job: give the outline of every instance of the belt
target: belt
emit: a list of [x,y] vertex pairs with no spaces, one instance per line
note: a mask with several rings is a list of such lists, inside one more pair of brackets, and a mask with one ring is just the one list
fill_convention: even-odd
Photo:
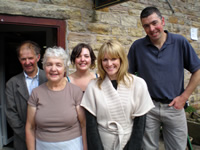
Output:
[[107,132],[107,134],[102,134],[102,136],[100,136],[105,138],[110,136],[109,135],[109,134],[113,134],[117,136],[118,136],[118,140],[116,141],[114,145],[114,149],[118,150],[122,150],[122,146],[124,147],[123,143],[124,139],[124,135],[128,135],[129,133],[131,136],[132,128],[132,124],[128,125],[128,127],[124,128],[117,122],[115,121],[108,121],[108,125],[107,127],[109,128],[105,128],[101,126],[99,126],[99,130],[102,132],[103,130],[103,132]]
[[159,102],[165,104],[170,104],[172,100],[173,99],[164,99],[151,97],[152,99],[153,100],[157,102]]

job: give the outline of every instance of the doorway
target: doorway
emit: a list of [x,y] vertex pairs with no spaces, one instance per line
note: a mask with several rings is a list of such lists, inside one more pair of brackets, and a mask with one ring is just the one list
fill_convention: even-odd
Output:
[[[34,18],[18,16],[6,16],[0,15],[0,20],[1,18],[0,25],[0,149],[5,145],[9,144],[13,139],[13,131],[9,126],[6,120],[5,111],[4,113],[5,105],[5,85],[8,80],[13,76],[18,74],[23,71],[17,57],[16,48],[21,42],[27,40],[31,40],[39,44],[41,48],[41,58],[42,58],[46,48],[53,46],[60,46],[65,48],[65,34],[65,21],[61,20],[52,19],[48,19]],[[40,59],[38,65],[42,70],[42,64]]]

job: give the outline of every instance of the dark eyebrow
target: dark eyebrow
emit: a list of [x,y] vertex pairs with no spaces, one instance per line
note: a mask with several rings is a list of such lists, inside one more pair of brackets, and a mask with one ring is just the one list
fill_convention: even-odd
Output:
[[141,26],[145,27],[143,26],[149,26],[150,24],[154,24],[158,22],[158,20],[154,20],[148,24],[144,24]]

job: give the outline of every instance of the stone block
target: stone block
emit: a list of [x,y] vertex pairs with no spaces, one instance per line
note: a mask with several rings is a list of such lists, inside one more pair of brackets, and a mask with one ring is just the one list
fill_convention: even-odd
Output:
[[142,37],[143,35],[143,28],[129,28],[128,30],[128,34],[129,36],[138,37]]
[[198,28],[200,28],[200,22],[192,22],[192,26]]
[[109,7],[104,7],[106,8],[102,8],[95,11],[99,11],[100,13],[100,11],[103,12],[109,12]]
[[92,23],[88,24],[88,25],[87,29],[92,32],[95,33],[99,34],[103,34],[108,35],[110,31],[111,26],[107,24],[99,24],[95,23]]
[[29,2],[38,2],[38,0],[22,0],[20,1]]
[[[123,46],[127,45],[131,45],[133,41],[132,42],[132,38],[128,37],[120,37],[122,36],[118,37],[117,39]],[[130,48],[129,46],[128,51]]]
[[95,50],[95,55],[98,56],[98,52],[103,43],[96,43],[92,45],[94,52]]
[[69,41],[78,42],[82,42],[91,43],[95,41],[95,36],[94,35],[82,33],[70,32],[68,35],[67,40]]
[[112,27],[111,31],[112,35],[117,36],[122,36],[127,35],[127,31],[125,31],[125,29],[121,27]]
[[127,15],[121,15],[121,25],[123,26],[136,27],[137,27],[137,20],[131,16]]
[[111,12],[117,12],[121,14],[122,13],[126,13],[127,15],[128,9],[129,8],[120,4],[116,4],[118,5],[111,6],[110,9]]
[[112,37],[107,35],[108,36],[102,35],[97,35],[96,37],[96,41],[99,43],[103,43],[104,42],[112,39]]
[[100,22],[114,25],[119,25],[120,23],[120,15],[119,14],[109,13],[101,13],[100,20],[99,19]]
[[97,18],[95,10],[84,10],[86,11],[81,11],[81,18],[83,21],[84,22],[96,22]]
[[7,2],[0,3],[0,13],[8,14],[19,15],[27,16],[38,17],[49,18],[64,19],[68,19],[69,17],[68,9],[66,7],[46,4],[42,4],[31,2],[27,2],[9,1],[5,1]]
[[67,10],[66,8],[66,14],[68,14],[70,19],[72,20],[81,21],[82,17],[81,10],[77,9],[68,8]]
[[169,20],[169,23],[177,24],[178,22],[178,18],[174,16],[170,16],[168,22]]
[[141,10],[136,10],[138,9],[134,10],[136,9],[129,9],[128,12],[128,14],[134,17],[137,17],[135,16],[140,17]]
[[68,28],[68,30],[74,32],[85,32],[86,30],[86,24],[83,22],[76,21],[70,20],[67,22]]
[[[67,5],[68,6],[77,8],[86,9],[86,10],[89,9],[91,10],[93,7],[93,1],[89,0],[64,0],[68,2],[66,3]],[[55,1],[59,1],[61,0],[57,0]]]
[[81,42],[78,41],[69,41],[68,44],[68,48],[70,55],[72,51],[75,46]]
[[42,3],[48,4],[61,5],[65,4],[66,5],[68,0],[38,0]]

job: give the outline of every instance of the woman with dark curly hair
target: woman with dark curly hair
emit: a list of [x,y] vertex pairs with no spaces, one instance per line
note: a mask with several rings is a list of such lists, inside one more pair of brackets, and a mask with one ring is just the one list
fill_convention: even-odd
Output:
[[81,43],[74,47],[74,48],[71,54],[71,58],[70,59],[72,64],[75,65],[76,69],[76,71],[68,76],[67,77],[68,82],[70,82],[76,85],[82,89],[82,91],[85,91],[89,82],[93,79],[98,77],[99,76],[90,70],[95,68],[95,63],[96,57],[93,51],[93,50],[90,45],[83,43]]

